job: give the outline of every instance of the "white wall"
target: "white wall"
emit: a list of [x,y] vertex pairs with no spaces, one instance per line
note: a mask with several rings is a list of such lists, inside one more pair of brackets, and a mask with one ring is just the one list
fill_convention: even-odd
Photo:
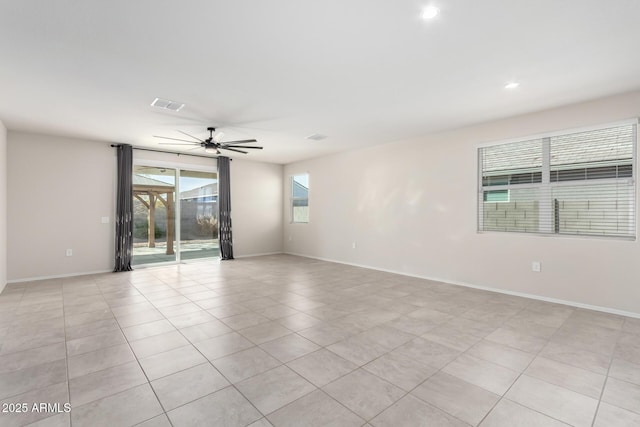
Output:
[[4,288],[7,281],[7,132],[2,122],[0,120],[0,293]]
[[283,181],[283,165],[263,163],[234,159],[231,163],[231,200],[233,235],[234,257],[272,253],[279,253],[283,251],[283,226],[282,219],[283,199],[282,195]]
[[[8,280],[67,275],[87,272],[110,271],[113,267],[115,192],[116,151],[107,143],[103,143],[43,135],[21,133],[8,131],[8,245],[10,249],[8,259]],[[110,224],[101,224],[102,216],[110,217]],[[66,249],[73,249],[73,257],[65,256]]]
[[[7,247],[11,249],[8,256],[8,281],[16,281],[34,278],[62,276],[112,270],[113,266],[116,175],[116,150],[108,143],[10,131],[8,135],[8,226]],[[282,251],[282,166],[236,160],[232,162],[231,169],[232,193],[234,236],[234,248],[237,256],[257,253]],[[147,152],[134,150],[134,160],[145,159],[161,162],[177,162],[184,165],[202,166],[211,164],[210,159]],[[110,216],[110,224],[100,223],[103,216]],[[73,249],[73,257],[65,257],[65,249]],[[0,187],[2,183],[2,174],[0,169]]]
[[[640,314],[640,288],[637,284],[640,276],[640,242],[632,241],[476,232],[477,202],[477,148],[480,143],[514,138],[553,131],[607,123],[640,116],[640,91],[428,136],[292,164],[285,167],[284,242],[286,252],[367,266],[456,283],[487,287]],[[290,175],[302,172],[310,173],[310,224],[289,224]],[[542,273],[531,272],[533,260],[542,262]]]

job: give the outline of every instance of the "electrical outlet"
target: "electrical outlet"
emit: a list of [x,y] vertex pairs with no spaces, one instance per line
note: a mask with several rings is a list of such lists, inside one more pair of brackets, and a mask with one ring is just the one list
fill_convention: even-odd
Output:
[[101,217],[101,223],[104,224],[108,224],[110,220],[111,219],[107,216],[103,217]]
[[67,249],[66,252],[66,256],[69,257],[73,255],[73,253],[72,249]]
[[541,272],[541,262],[539,261],[533,261],[531,265],[531,268],[533,272]]

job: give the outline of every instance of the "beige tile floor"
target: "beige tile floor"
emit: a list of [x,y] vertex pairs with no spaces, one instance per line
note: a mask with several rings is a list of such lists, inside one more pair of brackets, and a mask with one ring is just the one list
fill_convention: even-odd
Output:
[[[105,274],[9,285],[0,296],[0,400],[0,426],[28,425],[49,426],[304,426],[587,426],[608,427],[640,425],[640,320],[397,275],[290,256],[281,255],[236,260],[229,263],[208,262],[141,269],[129,273]],[[71,404],[71,413],[63,412],[65,402]]]

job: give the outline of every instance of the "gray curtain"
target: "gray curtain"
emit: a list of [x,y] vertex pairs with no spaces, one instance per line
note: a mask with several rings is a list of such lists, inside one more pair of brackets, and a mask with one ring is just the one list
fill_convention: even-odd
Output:
[[219,216],[219,235],[220,255],[222,260],[229,260],[234,259],[233,254],[232,229],[231,216],[230,185],[230,158],[219,155],[217,163],[218,168]]
[[132,145],[121,144],[117,146],[117,201],[115,221],[116,227],[115,254],[115,265],[114,272],[127,271],[133,270],[131,266],[133,242],[133,195],[132,172]]

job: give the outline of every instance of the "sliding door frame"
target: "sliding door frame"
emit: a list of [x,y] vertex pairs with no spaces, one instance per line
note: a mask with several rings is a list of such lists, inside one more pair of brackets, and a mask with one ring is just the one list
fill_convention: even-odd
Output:
[[[175,170],[175,197],[174,208],[175,212],[174,219],[175,241],[176,239],[175,250],[176,260],[172,261],[143,264],[137,264],[136,267],[145,267],[169,265],[184,263],[181,259],[181,205],[179,197],[180,193],[180,174],[182,170],[211,173],[215,174],[218,181],[217,170],[217,165],[215,164],[210,167],[199,165],[193,165],[185,163],[151,160],[147,160],[143,158],[135,158],[135,155],[133,161],[132,174],[136,167],[141,166],[153,167],[171,169]],[[219,209],[219,204],[215,207]]]

